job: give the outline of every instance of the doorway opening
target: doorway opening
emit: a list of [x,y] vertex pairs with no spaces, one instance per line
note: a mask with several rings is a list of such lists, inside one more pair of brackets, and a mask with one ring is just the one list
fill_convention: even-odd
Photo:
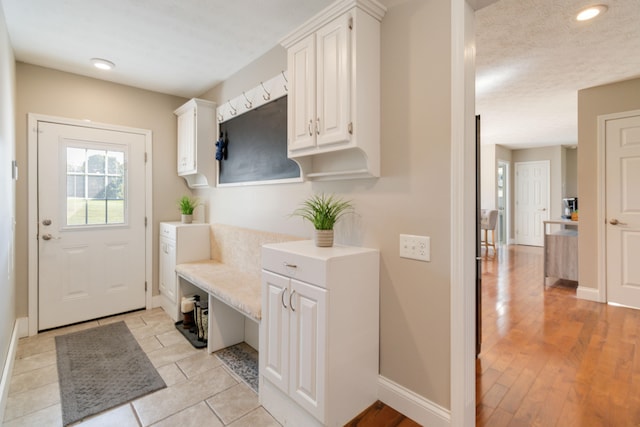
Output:
[[508,235],[508,228],[509,184],[509,162],[501,160],[498,160],[497,175],[497,205],[498,211],[497,234],[497,245],[502,246],[509,244]]

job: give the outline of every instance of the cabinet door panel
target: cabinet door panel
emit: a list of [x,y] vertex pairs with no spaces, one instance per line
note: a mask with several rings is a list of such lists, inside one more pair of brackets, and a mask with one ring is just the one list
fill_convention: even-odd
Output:
[[326,380],[325,375],[326,325],[326,290],[292,279],[290,285],[292,294],[290,312],[290,368],[291,376],[289,388],[291,397],[299,404],[321,421],[324,421],[324,389]]
[[288,149],[292,151],[315,146],[315,95],[316,77],[315,37],[312,35],[299,42],[288,50],[288,67],[290,91],[288,102]]
[[196,112],[195,108],[181,114],[178,118],[178,162],[177,169],[179,175],[189,174],[194,172],[196,168],[195,148],[196,144]]
[[346,15],[341,17],[319,30],[316,35],[317,53],[317,121],[316,125],[318,130],[317,141],[318,146],[349,141],[350,137],[348,126],[351,120],[350,93],[350,32],[349,25],[350,17]]
[[160,293],[165,295],[170,301],[175,302],[176,300],[176,280],[175,276],[176,256],[176,247],[174,241],[167,239],[160,239],[160,266],[161,264],[159,283]]
[[289,282],[288,278],[267,272],[263,272],[262,287],[262,299],[263,315],[261,320],[260,349],[259,355],[262,360],[263,370],[262,374],[283,391],[288,393],[289,371],[288,361],[289,331],[289,310],[282,303],[288,304],[289,289],[288,288]]

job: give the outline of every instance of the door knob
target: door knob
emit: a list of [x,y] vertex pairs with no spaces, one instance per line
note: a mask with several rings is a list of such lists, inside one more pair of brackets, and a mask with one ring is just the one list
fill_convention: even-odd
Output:
[[52,235],[50,234],[44,234],[43,236],[42,234],[42,239],[47,241],[52,239]]
[[52,224],[52,221],[49,219],[44,219],[42,222],[43,225],[48,226]]
[[608,222],[612,225],[626,225],[626,223],[620,222],[616,219],[614,219],[616,218],[612,219]]

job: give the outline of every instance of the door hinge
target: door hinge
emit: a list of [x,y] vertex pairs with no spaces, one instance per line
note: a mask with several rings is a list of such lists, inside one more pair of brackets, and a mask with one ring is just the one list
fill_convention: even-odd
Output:
[[145,293],[147,290],[147,281],[145,281]]
[[147,227],[148,219],[145,215],[144,222],[144,226]]
[[353,17],[350,17],[348,22],[348,26],[350,30],[353,30]]
[[146,151],[144,154],[144,162],[147,163],[148,159],[148,155]]
[[349,134],[353,134],[353,124],[351,121],[348,125],[348,130]]

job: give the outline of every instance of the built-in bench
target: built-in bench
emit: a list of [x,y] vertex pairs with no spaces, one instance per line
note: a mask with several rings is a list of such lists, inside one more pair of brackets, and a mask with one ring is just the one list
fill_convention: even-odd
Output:
[[289,235],[254,230],[221,224],[212,224],[211,229],[211,259],[185,263],[176,265],[176,271],[180,296],[191,294],[193,285],[207,294],[209,307],[208,351],[212,352],[245,341],[250,345],[257,349],[258,345],[258,327],[261,317],[261,246],[266,244],[300,239]]

